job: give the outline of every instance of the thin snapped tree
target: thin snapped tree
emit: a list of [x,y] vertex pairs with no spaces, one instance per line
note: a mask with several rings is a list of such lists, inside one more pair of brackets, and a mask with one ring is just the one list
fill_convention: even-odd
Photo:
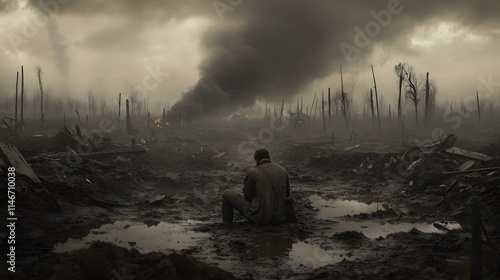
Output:
[[418,119],[418,105],[421,99],[420,94],[421,96],[421,90],[422,78],[418,77],[415,70],[412,66],[405,63],[401,63],[396,65],[394,71],[398,77],[403,77],[403,82],[405,85],[405,93],[406,99],[410,100],[414,106],[415,110],[415,118],[416,126],[420,125],[419,124]]
[[36,69],[37,71],[37,75],[39,83],[40,91],[40,103],[41,121],[41,126],[45,125],[44,124],[44,102],[44,93],[42,80],[43,74],[42,68],[39,65]]

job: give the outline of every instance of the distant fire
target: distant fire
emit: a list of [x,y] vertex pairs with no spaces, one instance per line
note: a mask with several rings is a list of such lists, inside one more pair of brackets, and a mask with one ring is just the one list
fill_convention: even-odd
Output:
[[[162,118],[160,117],[161,118],[157,118],[154,122],[158,128],[162,128],[163,127],[162,122]],[[166,126],[170,126],[170,121],[169,123],[168,121],[163,124]]]

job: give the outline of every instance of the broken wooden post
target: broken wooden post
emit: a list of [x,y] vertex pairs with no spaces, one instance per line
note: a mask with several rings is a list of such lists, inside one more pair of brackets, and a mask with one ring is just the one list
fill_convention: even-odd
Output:
[[373,89],[370,89],[370,103],[371,107],[372,121],[372,126],[375,127],[375,119],[376,121],[375,117],[374,106],[373,93]]
[[15,123],[14,125],[15,129],[14,129],[16,134],[17,134],[18,128],[18,92],[19,76],[19,72],[17,72],[16,79],[16,86],[15,103],[15,118],[14,116]]
[[400,73],[399,78],[399,87],[398,104],[398,121],[401,121],[402,115],[402,106],[401,108],[402,101],[402,91],[403,79],[403,75],[404,74]]
[[282,121],[282,119],[284,107],[284,100],[283,98],[280,112],[279,124],[281,127]]
[[163,108],[162,121],[161,125],[159,126],[161,126],[165,125],[166,121],[166,110],[167,109]]
[[330,122],[331,120],[332,115],[331,110],[331,90],[329,86],[328,91],[328,118]]
[[326,128],[325,111],[325,107],[324,92],[322,94],[322,112],[323,128],[324,135],[326,138]]
[[150,112],[148,112],[147,115],[148,115],[147,120],[147,127],[149,130],[150,124]]
[[375,77],[373,65],[371,65],[372,72],[374,83],[375,97],[377,113],[377,118],[378,122],[379,132],[381,129],[381,123],[379,109],[378,95],[378,91],[376,83],[376,79]]
[[472,203],[472,224],[471,255],[471,276],[470,274],[471,279],[482,279],[482,260],[481,262],[482,254],[482,248],[481,225],[481,217],[480,208],[477,203]]
[[76,132],[76,133],[79,137],[83,136],[81,134],[81,129],[79,125],[77,123],[75,126]]
[[131,125],[130,121],[129,106],[129,101],[130,100],[126,99],[126,130],[127,134],[131,133]]
[[481,115],[480,102],[477,88],[476,90],[477,105],[478,111],[478,119],[480,123],[481,121]]
[[118,122],[120,128],[121,126],[121,93],[119,93],[118,102]]
[[24,66],[21,66],[21,108],[20,121],[20,125],[21,131],[24,131],[25,127],[24,118],[24,91],[25,93],[24,86]]
[[426,128],[428,125],[430,110],[429,111],[430,101],[430,93],[429,76],[429,72],[427,72],[426,75],[425,94],[425,102],[424,115],[425,113],[424,124]]
[[135,138],[131,138],[131,147],[134,148],[136,147],[136,139]]

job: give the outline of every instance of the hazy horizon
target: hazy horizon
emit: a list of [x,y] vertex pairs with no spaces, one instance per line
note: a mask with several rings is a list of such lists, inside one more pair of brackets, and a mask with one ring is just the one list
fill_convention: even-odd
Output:
[[[394,65],[403,62],[413,65],[420,75],[429,72],[438,87],[437,102],[443,104],[451,100],[459,102],[475,94],[476,89],[490,100],[499,104],[498,90],[500,54],[496,47],[500,42],[500,19],[497,15],[500,5],[499,1],[380,1],[272,1],[173,1],[80,1],[76,0],[20,1],[0,0],[0,58],[3,62],[0,78],[0,97],[15,93],[15,75],[23,64],[25,69],[27,99],[39,93],[35,67],[42,66],[44,87],[51,90],[51,98],[69,96],[85,100],[89,90],[106,97],[109,105],[121,92],[125,99],[135,87],[142,99],[148,97],[151,111],[179,102],[179,108],[191,107],[196,111],[211,113],[228,113],[264,100],[279,103],[280,99],[295,100],[296,96],[305,96],[309,105],[315,92],[319,94],[330,86],[334,93],[340,86],[339,67],[341,62],[344,70],[345,91],[351,93],[361,109],[365,93],[373,86],[370,65],[375,67],[379,93],[387,104],[397,105],[397,78],[393,71]],[[365,45],[356,44],[357,28],[363,30],[373,22],[378,23],[379,30],[370,28],[374,33]],[[355,59],[347,59],[342,44],[357,48]],[[383,17],[389,11],[390,19]]]

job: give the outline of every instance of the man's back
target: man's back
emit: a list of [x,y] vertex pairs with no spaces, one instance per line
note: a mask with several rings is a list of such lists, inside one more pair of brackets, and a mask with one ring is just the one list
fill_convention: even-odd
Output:
[[289,180],[287,171],[281,166],[273,163],[268,159],[263,159],[257,166],[250,169],[247,176],[243,190],[245,199],[247,202],[243,208],[244,214],[250,221],[261,224],[268,224],[285,222],[287,219],[283,198],[289,197],[290,191]]

